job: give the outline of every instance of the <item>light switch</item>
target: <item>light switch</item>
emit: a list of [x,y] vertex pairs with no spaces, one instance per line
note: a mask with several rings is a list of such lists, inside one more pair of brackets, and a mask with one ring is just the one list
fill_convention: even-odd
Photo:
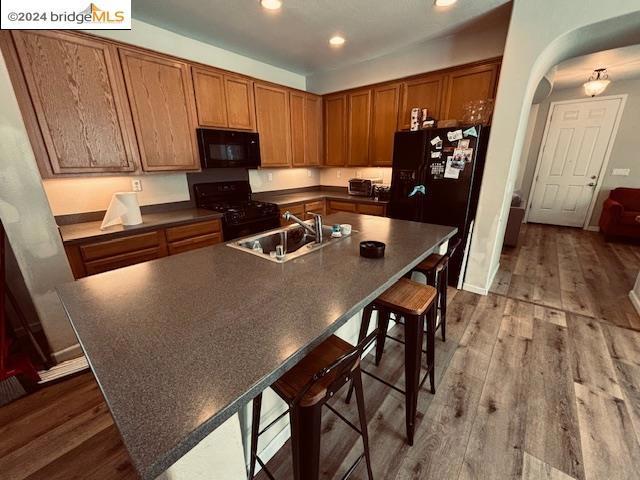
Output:
[[337,178],[341,178],[341,171],[342,170],[338,169],[336,174],[337,176]]
[[614,168],[612,171],[612,175],[615,176],[629,176],[630,172],[630,169]]
[[268,180],[269,182],[273,181],[273,175],[270,171],[268,174]]
[[131,181],[132,191],[135,192],[140,192],[142,191],[142,187],[141,180],[139,179],[132,179]]

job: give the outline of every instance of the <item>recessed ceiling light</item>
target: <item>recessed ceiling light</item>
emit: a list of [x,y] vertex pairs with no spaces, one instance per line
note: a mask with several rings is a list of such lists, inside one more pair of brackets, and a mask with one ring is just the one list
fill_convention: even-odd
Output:
[[280,0],[261,0],[261,4],[263,8],[270,10],[277,10],[281,8],[282,6],[282,1]]
[[345,42],[345,38],[339,35],[334,35],[336,36],[331,37],[329,41],[330,45],[335,46],[342,46]]
[[439,7],[447,7],[452,5],[456,3],[458,1],[456,0],[435,0],[435,5]]

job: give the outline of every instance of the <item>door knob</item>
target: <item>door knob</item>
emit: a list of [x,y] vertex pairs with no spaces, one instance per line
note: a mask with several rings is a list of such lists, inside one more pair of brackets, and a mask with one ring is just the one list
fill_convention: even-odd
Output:
[[593,187],[597,184],[594,182],[590,182],[588,185],[588,186]]
[[592,176],[591,177],[592,181],[593,180],[597,179],[597,177],[598,176],[594,175]]

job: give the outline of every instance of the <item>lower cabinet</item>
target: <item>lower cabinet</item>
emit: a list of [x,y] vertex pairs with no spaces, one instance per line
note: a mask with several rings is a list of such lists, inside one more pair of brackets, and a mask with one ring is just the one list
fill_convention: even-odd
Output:
[[[346,200],[325,200],[324,199],[303,203],[303,202],[281,206],[280,211],[281,215],[288,211],[299,218],[307,220],[313,218],[312,213],[318,213],[322,215],[326,215],[338,212],[346,212],[380,216],[386,216],[386,204],[379,204],[365,203]],[[295,223],[291,221],[286,221],[281,218],[281,225],[283,226]]]
[[75,279],[127,266],[216,244],[223,241],[220,221],[216,219],[161,229],[104,241],[88,241],[84,243],[66,244],[65,249]]

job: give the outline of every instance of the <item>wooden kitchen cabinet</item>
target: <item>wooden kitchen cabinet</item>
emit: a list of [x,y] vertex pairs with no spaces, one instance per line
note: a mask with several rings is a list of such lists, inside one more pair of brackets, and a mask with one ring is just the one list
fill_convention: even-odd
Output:
[[[46,164],[45,173],[51,174],[129,172],[136,170],[139,162],[135,134],[120,69],[116,47],[98,40],[61,31],[44,30],[32,31],[12,31],[17,54],[37,123],[27,121],[30,117],[24,116],[36,151],[43,141],[46,153],[42,152],[38,162]],[[5,50],[5,56],[12,54]],[[18,85],[16,92],[21,92]]]
[[199,162],[195,130],[197,123],[190,68],[188,64],[163,56],[157,56],[134,50],[120,49],[120,56],[137,135],[143,169],[149,171],[199,170]]
[[406,130],[410,129],[411,124],[410,120],[412,108],[428,108],[428,115],[438,120],[445,118],[440,115],[442,97],[446,83],[446,76],[441,74],[435,74],[421,77],[403,82],[401,88],[401,103],[399,111],[398,124],[398,130]]
[[305,211],[304,202],[294,204],[284,205],[279,208],[280,212],[280,222],[281,226],[291,225],[295,223],[294,221],[288,221],[283,218],[284,213],[288,211],[295,216],[303,220],[305,216]]
[[291,91],[290,96],[290,110],[291,132],[292,158],[292,166],[297,167],[305,166],[305,125],[305,93]]
[[365,166],[369,165],[369,148],[371,128],[371,105],[372,93],[371,89],[365,89],[348,94],[348,101],[347,124],[348,128],[347,155],[347,166]]
[[205,127],[231,128],[236,129],[255,130],[255,112],[253,94],[253,86],[250,80],[225,74],[215,69],[193,66],[192,73],[197,113],[199,125]]
[[317,166],[321,164],[322,154],[322,138],[323,124],[322,119],[323,115],[322,102],[322,97],[311,94],[306,94],[304,106],[304,126],[305,148],[305,166]]
[[398,84],[393,84],[382,87],[378,87],[373,90],[373,104],[372,127],[370,158],[371,165],[376,166],[391,166],[393,157],[393,148],[394,136],[396,131],[399,102],[400,89]]
[[323,100],[324,108],[324,165],[329,166],[345,166],[346,162],[347,134],[346,122],[347,106],[347,94],[339,94],[335,95],[325,96]]
[[260,138],[261,166],[266,167],[286,167],[291,165],[291,133],[289,95],[288,89],[255,82],[254,87],[257,127]]
[[345,212],[356,213],[379,216],[386,216],[386,204],[377,204],[354,202],[347,200],[328,200],[327,205],[327,214],[338,212]]
[[214,219],[154,230],[142,233],[128,235],[110,240],[88,240],[79,243],[65,244],[65,250],[75,279],[123,267],[220,243],[223,239],[220,220]]
[[489,63],[489,64],[457,69],[448,74],[448,78],[445,90],[443,96],[440,119],[455,119],[462,121],[464,114],[464,105],[471,100],[490,99],[495,97],[499,67],[499,63]]
[[329,200],[327,206],[328,214],[339,212],[347,212],[356,213],[356,203],[352,202],[345,201]]

